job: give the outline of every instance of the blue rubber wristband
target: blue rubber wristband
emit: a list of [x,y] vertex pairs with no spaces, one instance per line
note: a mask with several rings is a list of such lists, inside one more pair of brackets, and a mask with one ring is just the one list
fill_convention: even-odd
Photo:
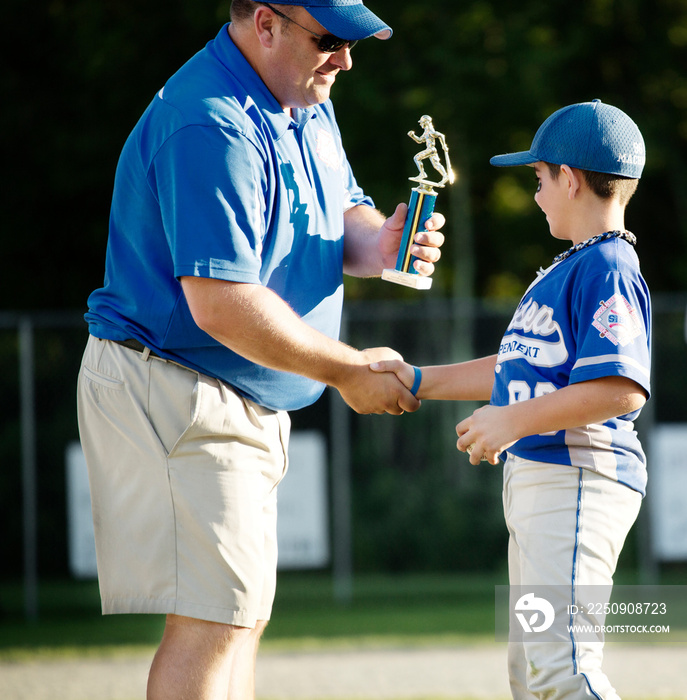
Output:
[[413,366],[414,374],[414,381],[412,386],[410,390],[413,395],[415,396],[420,387],[422,379],[422,373],[420,368],[416,366]]

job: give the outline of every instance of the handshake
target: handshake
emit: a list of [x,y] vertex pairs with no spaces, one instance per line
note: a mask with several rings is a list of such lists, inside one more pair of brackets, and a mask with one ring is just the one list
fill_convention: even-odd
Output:
[[388,372],[393,373],[402,384],[416,397],[421,384],[422,374],[420,368],[407,363],[400,357],[390,360],[373,362],[370,366],[371,370],[379,373]]
[[330,382],[339,392],[346,403],[356,412],[362,414],[384,414],[400,415],[406,412],[414,412],[420,408],[421,403],[416,396],[417,388],[413,391],[413,380],[408,384],[404,379],[408,367],[412,376],[414,372],[412,367],[404,362],[402,356],[391,348],[377,347],[354,352],[354,358],[352,362],[350,357],[337,374],[336,378]]
[[388,347],[378,347],[358,351],[342,345],[347,353],[353,352],[353,357],[349,354],[345,362],[338,366],[334,376],[328,383],[338,390],[345,402],[356,412],[362,414],[384,414],[400,415],[406,412],[414,412],[420,408],[421,402],[417,397],[421,376],[420,370],[405,362],[399,353]]
[[[406,362],[396,353],[397,357],[375,360],[369,366],[370,370],[382,377],[393,376],[417,404],[404,410],[418,410],[421,399],[468,400],[489,400],[494,366],[494,358],[486,358],[461,365],[432,366],[421,369]],[[455,427],[458,436],[457,449],[468,454],[471,463],[478,464],[484,460],[497,465],[499,454],[514,441],[504,440],[502,408],[494,406],[483,406]],[[404,396],[406,403],[412,402]]]

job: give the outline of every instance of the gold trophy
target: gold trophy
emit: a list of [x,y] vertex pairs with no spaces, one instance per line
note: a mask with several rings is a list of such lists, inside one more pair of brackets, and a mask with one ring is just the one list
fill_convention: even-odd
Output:
[[[430,116],[424,114],[418,121],[424,132],[418,137],[413,130],[407,133],[417,144],[424,144],[425,148],[413,157],[419,172],[418,176],[408,178],[419,185],[412,189],[402,238],[395,268],[383,270],[382,279],[398,284],[419,289],[429,289],[432,284],[432,278],[420,275],[413,267],[414,258],[410,252],[416,233],[425,231],[424,224],[432,215],[437,195],[433,188],[443,188],[447,183],[452,184],[455,180],[455,175],[452,170],[449,158],[448,148],[444,134],[435,130]],[[438,182],[428,181],[423,162],[426,158],[441,177]],[[437,149],[437,140],[442,148],[445,166]]]

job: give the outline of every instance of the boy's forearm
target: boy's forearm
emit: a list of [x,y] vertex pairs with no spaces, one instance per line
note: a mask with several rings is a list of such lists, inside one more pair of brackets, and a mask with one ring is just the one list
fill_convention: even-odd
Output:
[[567,386],[549,394],[529,400],[512,404],[504,411],[506,420],[512,431],[513,436],[517,439],[528,436],[605,422],[612,418],[630,413],[642,407],[647,399],[643,389],[631,379],[615,376],[587,381]]
[[520,439],[533,435],[552,433],[562,430],[602,423],[612,418],[630,413],[642,407],[646,399],[644,390],[632,380],[622,377],[608,377],[566,386],[549,394],[504,406],[484,406],[455,426],[459,437],[458,449],[465,451],[472,445],[471,462],[476,465],[482,455],[493,464],[497,463],[499,455]]
[[475,360],[449,365],[428,366],[422,368],[422,382],[417,394],[418,399],[489,401],[494,381],[494,369],[496,362],[496,355]]

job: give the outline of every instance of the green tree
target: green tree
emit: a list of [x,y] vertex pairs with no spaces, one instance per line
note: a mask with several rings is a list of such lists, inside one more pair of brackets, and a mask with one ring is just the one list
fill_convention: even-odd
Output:
[[[354,71],[339,77],[333,94],[346,145],[358,177],[385,212],[408,197],[414,145],[405,135],[426,112],[448,136],[452,159],[460,174],[461,197],[441,192],[437,207],[451,217],[444,267],[438,269],[434,294],[452,294],[452,267],[466,245],[458,229],[467,225],[474,231],[478,295],[517,294],[536,268],[560,250],[560,244],[548,239],[545,224],[532,200],[533,179],[525,168],[497,171],[487,163],[492,154],[528,147],[534,130],[549,113],[568,103],[598,98],[623,108],[638,122],[647,140],[648,160],[642,185],[629,210],[628,226],[640,235],[640,256],[653,289],[669,291],[684,288],[687,277],[687,186],[687,76],[683,70],[687,48],[687,0],[586,0],[573,6],[559,2],[482,0],[421,3],[369,0],[369,5],[395,28],[389,42],[367,41],[354,48]],[[6,179],[2,192],[3,228],[7,254],[12,263],[3,276],[5,307],[22,308],[82,307],[90,290],[101,282],[109,203],[117,157],[128,132],[164,80],[214,35],[228,16],[229,0],[149,0],[143,4],[128,0],[45,0],[37,3],[9,0],[5,9],[6,24],[21,41],[4,60],[2,128]],[[410,293],[393,286],[360,281],[349,286],[350,295],[399,297]]]

